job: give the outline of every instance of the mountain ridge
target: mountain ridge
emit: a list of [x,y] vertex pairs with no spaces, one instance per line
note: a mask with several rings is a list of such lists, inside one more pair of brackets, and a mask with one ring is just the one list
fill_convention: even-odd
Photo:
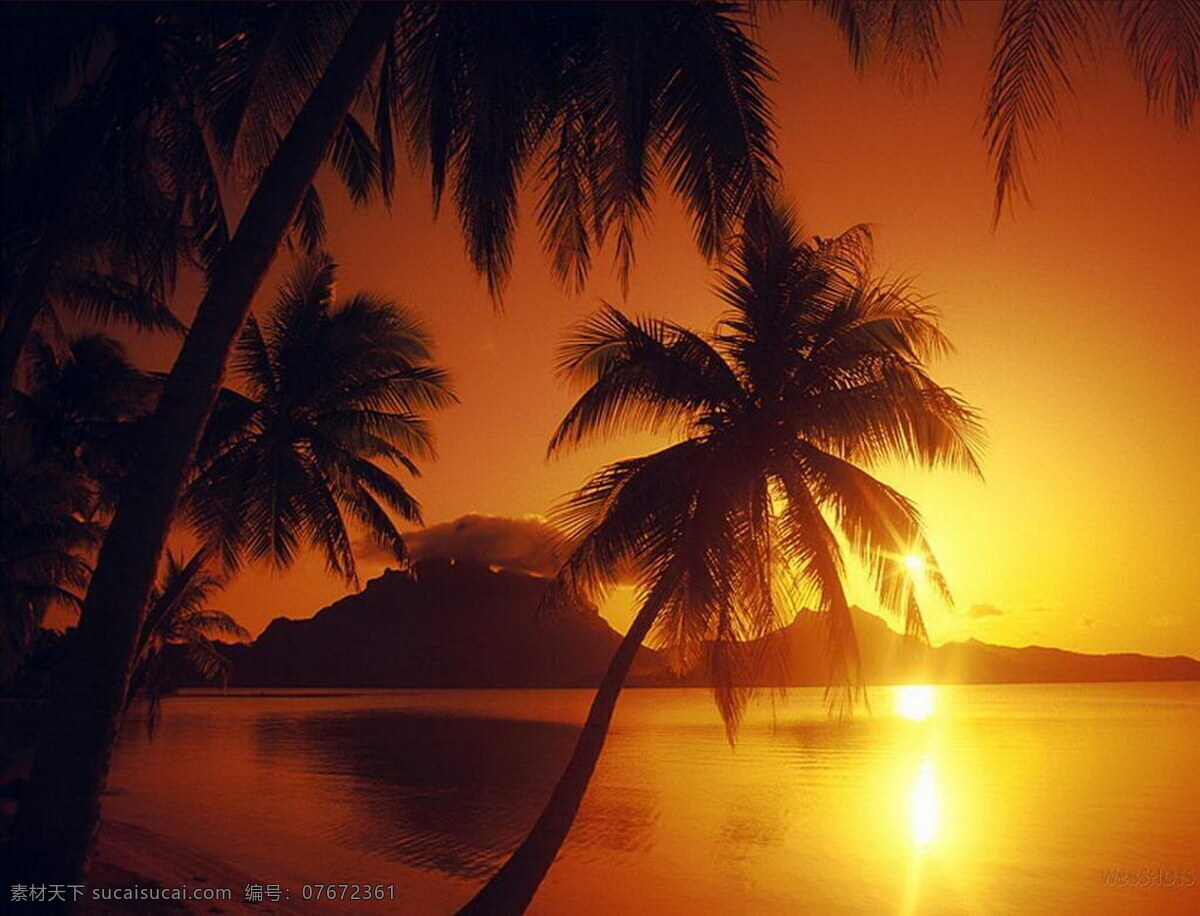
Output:
[[[388,570],[356,594],[345,596],[304,619],[276,617],[253,643],[224,647],[234,667],[230,684],[250,687],[556,687],[595,686],[621,638],[592,605],[577,605],[550,616],[538,610],[549,579],[467,560],[427,559],[415,563],[411,574]],[[1200,680],[1200,661],[1184,656],[1148,656],[1137,653],[1089,654],[1043,646],[1007,647],[971,640],[927,647],[892,630],[884,619],[856,607],[854,617],[865,679],[871,683],[1037,683]],[[765,686],[825,686],[831,682],[832,669],[822,632],[824,616],[803,608],[785,626],[742,647],[747,672],[738,683]],[[700,685],[708,683],[703,664],[679,677],[672,673],[660,652],[643,646],[627,679],[631,686]]]

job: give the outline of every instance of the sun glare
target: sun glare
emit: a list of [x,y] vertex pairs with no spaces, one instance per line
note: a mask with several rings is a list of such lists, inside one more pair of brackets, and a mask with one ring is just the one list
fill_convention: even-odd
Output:
[[903,685],[895,688],[894,697],[894,710],[897,715],[915,721],[921,721],[926,719],[933,713],[935,706],[935,696],[934,687],[927,685]]
[[909,554],[904,557],[904,564],[910,573],[917,574],[923,573],[925,569],[925,558],[916,554]]
[[910,798],[911,808],[911,826],[913,842],[919,847],[927,847],[937,839],[940,826],[940,806],[937,789],[936,773],[932,761],[926,760],[920,765]]

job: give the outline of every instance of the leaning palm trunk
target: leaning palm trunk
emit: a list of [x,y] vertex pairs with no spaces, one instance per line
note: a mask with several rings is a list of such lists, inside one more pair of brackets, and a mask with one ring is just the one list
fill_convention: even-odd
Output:
[[495,876],[460,910],[459,914],[486,914],[490,916],[505,916],[524,912],[554,861],[571,828],[603,747],[617,700],[635,656],[658,614],[662,602],[653,598],[643,606],[610,662],[595,696],[571,757],[540,816],[525,839]]
[[322,78],[296,118],[251,199],[235,235],[211,272],[209,287],[167,383],[152,423],[149,442],[133,467],[100,555],[80,621],[79,654],[48,714],[26,792],[15,822],[13,847],[14,879],[22,883],[79,882],[84,870],[144,616],[145,607],[184,477],[219,391],[227,357],[304,191],[311,183],[335,133],[394,22],[399,8],[392,4],[365,4],[356,16]]

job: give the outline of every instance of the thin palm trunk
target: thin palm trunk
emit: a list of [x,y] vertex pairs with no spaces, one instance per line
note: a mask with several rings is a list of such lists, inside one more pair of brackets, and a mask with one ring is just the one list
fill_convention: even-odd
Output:
[[459,916],[505,916],[524,912],[554,861],[571,828],[602,750],[619,695],[637,652],[661,609],[660,599],[650,598],[642,608],[611,660],[595,696],[571,757],[540,816],[525,839],[501,869],[459,912]]
[[227,357],[304,192],[311,183],[336,131],[396,19],[398,4],[363,4],[322,78],[303,107],[259,183],[234,236],[211,272],[209,286],[165,388],[151,426],[151,438],[131,471],[100,555],[80,620],[79,654],[47,716],[24,800],[17,814],[13,845],[14,879],[22,883],[78,882],[83,875],[119,723],[148,598],[184,477],[219,392]]

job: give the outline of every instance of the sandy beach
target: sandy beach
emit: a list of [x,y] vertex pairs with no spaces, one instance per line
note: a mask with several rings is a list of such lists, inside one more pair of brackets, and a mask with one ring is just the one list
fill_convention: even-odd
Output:
[[[250,902],[245,899],[247,886],[259,883],[249,874],[214,856],[137,825],[114,821],[104,821],[100,828],[87,883],[87,897],[79,911],[84,914],[171,913],[256,913],[265,916],[293,916],[297,914],[339,914],[349,912],[346,908],[310,901]],[[190,891],[206,888],[230,890],[231,900],[149,900],[129,901],[92,899],[93,889],[146,888],[154,886],[168,888],[186,887]]]

